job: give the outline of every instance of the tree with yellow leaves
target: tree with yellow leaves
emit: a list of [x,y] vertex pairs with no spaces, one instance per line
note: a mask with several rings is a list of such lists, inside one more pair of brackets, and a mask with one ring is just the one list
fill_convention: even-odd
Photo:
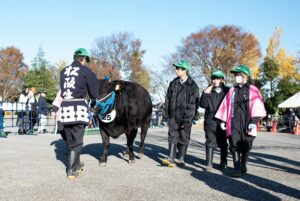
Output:
[[287,55],[284,49],[280,48],[279,52],[278,53],[277,58],[276,58],[279,65],[279,75],[283,77],[284,78],[291,78],[293,77],[297,79],[298,76],[299,78],[299,75],[297,71],[296,64],[296,60],[294,56],[292,54],[291,56]]
[[281,27],[276,27],[275,32],[274,32],[272,37],[270,38],[268,46],[266,52],[267,50],[267,54],[266,56],[272,59],[275,59],[278,52],[279,47],[280,43],[281,37],[283,30]]

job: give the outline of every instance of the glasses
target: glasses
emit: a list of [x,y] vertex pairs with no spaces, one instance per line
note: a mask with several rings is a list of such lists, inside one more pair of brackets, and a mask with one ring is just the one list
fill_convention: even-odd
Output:
[[185,68],[177,67],[176,66],[176,70],[183,70],[181,71],[185,70]]

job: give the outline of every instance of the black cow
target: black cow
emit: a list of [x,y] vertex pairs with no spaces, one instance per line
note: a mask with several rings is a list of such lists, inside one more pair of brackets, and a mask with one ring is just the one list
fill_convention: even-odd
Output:
[[108,150],[110,142],[110,137],[114,138],[118,138],[121,134],[125,133],[127,140],[127,151],[129,155],[129,163],[134,163],[133,143],[138,131],[138,127],[141,127],[141,141],[139,149],[139,155],[142,157],[144,153],[144,142],[150,122],[151,118],[152,108],[152,104],[149,93],[141,86],[136,83],[118,80],[112,81],[110,82],[106,80],[99,80],[99,86],[100,84],[99,93],[100,97],[107,101],[109,99],[112,97],[111,93],[114,92],[115,100],[113,105],[113,109],[115,109],[116,114],[114,119],[112,119],[114,115],[111,108],[104,112],[104,106],[102,105],[99,106],[97,101],[96,108],[99,108],[103,114],[102,113],[102,118],[99,112],[98,114],[100,131],[102,139],[103,145],[103,153],[100,159],[100,166],[105,166],[107,162]]

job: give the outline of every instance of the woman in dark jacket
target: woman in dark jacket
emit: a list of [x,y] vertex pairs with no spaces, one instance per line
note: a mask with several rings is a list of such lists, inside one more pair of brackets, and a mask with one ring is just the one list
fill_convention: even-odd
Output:
[[170,84],[168,88],[165,102],[166,106],[166,113],[169,119],[169,129],[168,133],[169,151],[169,157],[163,160],[163,164],[164,164],[170,167],[174,167],[175,163],[174,161],[176,153],[176,146],[178,149],[178,162],[180,165],[184,165],[184,160],[189,143],[192,124],[192,121],[198,108],[199,98],[199,91],[198,87],[191,77],[187,74],[190,69],[190,64],[186,61],[183,60],[176,64],[172,64],[176,67],[176,71],[177,77]]
[[221,149],[221,154],[220,169],[226,168],[227,164],[227,159],[228,147],[226,135],[225,131],[221,129],[220,125],[221,121],[220,121],[214,117],[215,113],[216,113],[219,106],[229,89],[228,87],[224,86],[224,80],[225,76],[223,72],[219,70],[215,70],[211,75],[211,80],[212,84],[203,91],[200,101],[200,107],[205,108],[205,119],[204,126],[206,142],[205,141],[206,151],[206,171],[212,171],[213,163],[213,157],[214,149],[218,147]]

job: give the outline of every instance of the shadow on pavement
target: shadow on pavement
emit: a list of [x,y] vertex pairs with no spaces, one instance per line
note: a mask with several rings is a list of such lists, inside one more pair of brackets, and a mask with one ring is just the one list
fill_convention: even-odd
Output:
[[273,201],[281,200],[281,199],[275,196],[270,193],[263,190],[257,188],[241,181],[227,176],[215,174],[216,173],[209,173],[201,171],[198,171],[192,168],[186,167],[185,169],[192,171],[191,175],[197,179],[207,184],[211,188],[237,198],[248,200],[259,201],[264,200],[264,201],[268,200]]
[[[300,167],[300,162],[291,160],[289,159],[274,155],[267,154],[261,153],[251,152],[250,155],[250,160],[248,161],[255,163],[255,164],[259,164],[270,167],[276,170],[279,170],[294,174],[300,174],[300,169],[296,169],[283,165],[281,165],[264,160],[266,159],[270,159],[275,161],[282,162],[288,164],[293,165],[297,167]],[[253,158],[255,159],[252,159]]]
[[[99,160],[102,155],[103,148],[102,143],[96,143],[92,144],[88,144],[83,147],[82,150],[81,154],[88,154],[92,156],[96,159]],[[126,147],[118,144],[115,144],[111,143],[108,150],[108,157],[112,155],[113,155],[121,159],[125,160],[122,156],[126,149]],[[108,159],[108,164],[109,162],[109,157]]]
[[[233,170],[232,168],[228,168],[224,171],[222,175],[200,171],[196,167],[204,169],[206,164],[205,159],[199,158],[189,154],[187,154],[186,159],[186,164],[190,164],[182,168],[186,170],[191,171],[191,175],[195,178],[207,184],[211,188],[216,190],[227,194],[240,199],[260,201],[263,200],[270,200],[274,201],[282,199],[264,190],[265,189],[299,199],[299,192],[298,190],[279,183],[274,181],[273,181],[253,175],[247,174],[242,176],[241,179],[236,179],[229,176]],[[160,164],[161,164],[161,159],[167,156],[169,152],[167,148],[152,144],[145,144],[145,155]],[[205,146],[203,143],[193,142],[193,146],[200,147],[198,148],[203,149],[203,153],[205,154],[204,150]],[[261,188],[256,188],[256,187],[244,182],[245,181],[249,182],[260,187]],[[139,144],[138,142],[135,142],[135,149],[138,150]],[[214,163],[215,171],[217,171],[217,162]]]
[[[186,161],[187,166],[181,168],[191,172],[191,176],[203,182],[211,188],[237,198],[248,200],[256,200],[254,201],[269,200],[275,201],[281,199],[264,190],[265,189],[299,199],[300,199],[300,191],[298,190],[268,179],[249,174],[243,175],[240,179],[236,179],[229,176],[232,168],[229,168],[224,171],[222,175],[214,173],[210,173],[203,171],[199,171],[199,168],[204,169],[205,165],[205,159],[204,159],[187,154]],[[255,158],[250,160],[251,162],[266,165],[272,167],[277,166],[289,172],[296,173],[298,172],[294,169],[267,162],[259,158],[268,158],[289,163],[293,165],[298,165],[299,162],[289,160],[281,157],[258,153],[250,153],[250,157]],[[166,157],[169,151],[166,147],[145,143],[145,155],[161,165],[161,159]],[[66,155],[67,148],[64,140],[60,139],[52,142],[51,145],[55,145],[55,151],[57,160],[61,161],[66,167],[67,163],[67,153]],[[82,154],[88,154],[99,160],[102,153],[102,143],[96,143],[92,144],[89,144],[83,147]],[[123,154],[126,150],[126,145],[110,144],[109,151],[109,156],[112,155],[124,160]],[[193,142],[191,146],[195,146],[204,149],[204,143]],[[136,154],[139,149],[139,142],[134,142],[134,150]],[[260,189],[247,183],[243,182],[243,180],[258,186],[263,189]],[[215,168],[217,166],[215,162],[214,164]]]
[[287,195],[291,197],[293,197],[297,199],[300,199],[300,191],[296,189],[292,188],[274,181],[264,178],[259,177],[255,175],[250,174],[246,174],[241,178],[260,187],[275,192]]
[[68,151],[66,142],[62,139],[61,139],[54,141],[50,143],[51,146],[55,145],[55,151],[54,149],[56,156],[56,158],[57,160],[62,162],[65,166],[66,168],[67,166],[67,161]]
[[[53,146],[54,145],[55,146],[55,150],[54,150],[56,155],[56,159],[60,161],[67,167],[67,163],[68,153],[67,146],[64,140],[63,139],[59,139],[59,140],[54,141],[49,145]],[[92,144],[88,144],[84,146],[83,147],[81,153],[82,154],[87,154],[92,156],[98,160],[99,160],[101,155],[102,155],[102,151],[103,147],[102,148],[102,143],[96,143]],[[116,156],[121,159],[125,160],[127,160],[122,157],[126,149],[126,147],[116,144],[110,144],[109,150],[109,154],[108,156],[112,155]]]

